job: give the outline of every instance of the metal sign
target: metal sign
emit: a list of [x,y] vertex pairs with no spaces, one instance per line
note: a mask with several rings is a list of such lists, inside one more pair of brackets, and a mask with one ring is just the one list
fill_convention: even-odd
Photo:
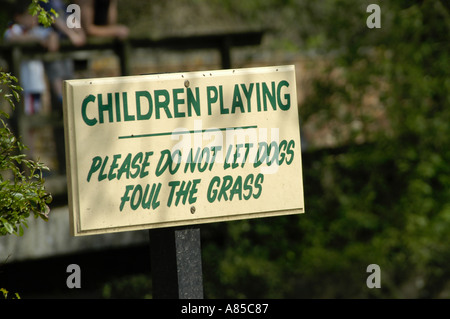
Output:
[[83,235],[194,224],[300,213],[304,212],[300,138],[294,66],[270,67],[121,77],[74,80],[65,81],[64,94],[64,112],[71,228],[73,235]]

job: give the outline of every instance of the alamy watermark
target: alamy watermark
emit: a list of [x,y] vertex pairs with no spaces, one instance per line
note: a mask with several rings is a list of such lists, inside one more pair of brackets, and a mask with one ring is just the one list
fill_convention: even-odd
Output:
[[[75,4],[69,4],[66,9],[66,13],[71,13],[67,16],[66,23],[67,27],[72,29],[75,28],[81,28],[81,9],[79,5]],[[379,5],[375,4],[369,4],[366,9],[366,13],[372,13],[367,17],[366,22],[367,27],[371,29],[376,28],[381,28],[381,9]]]
[[[376,288],[381,288],[381,267],[377,264],[371,264],[366,267],[366,272],[371,274],[367,278],[366,283],[367,287],[371,289]],[[81,288],[81,269],[79,265],[75,264],[71,264],[67,266],[66,272],[71,274],[67,277],[66,284],[69,289],[77,288]]]
[[79,5],[73,4],[69,4],[66,9],[66,13],[71,13],[67,16],[66,23],[67,27],[71,29],[76,28],[81,28],[81,9]]
[[293,157],[293,148],[295,145],[292,140],[279,140],[279,128],[260,128],[253,126],[222,128],[213,128],[203,129],[202,120],[193,120],[193,130],[189,130],[181,127],[174,130],[171,134],[171,139],[180,141],[171,148],[171,159],[173,163],[178,165],[182,163],[191,164],[198,164],[200,169],[206,169],[208,165],[212,166],[214,163],[244,167],[247,163],[252,164],[254,168],[260,168],[262,174],[275,174],[282,163],[291,164]]
[[[72,29],[75,28],[81,28],[81,9],[79,5],[73,4],[69,4],[66,9],[66,13],[70,13],[66,19],[66,23],[67,27]],[[367,27],[371,29],[376,28],[381,28],[381,9],[379,5],[375,4],[369,4],[366,9],[366,13],[372,13],[367,17],[366,22]]]
[[376,288],[381,288],[381,269],[379,265],[375,264],[371,264],[367,266],[366,271],[367,273],[371,273],[367,278],[366,283],[367,287],[371,289]]
[[71,264],[67,266],[66,272],[71,274],[67,277],[66,284],[69,289],[77,288],[81,288],[81,269],[79,265],[75,264]]
[[367,6],[366,12],[371,14],[367,17],[366,22],[367,27],[371,29],[376,28],[381,28],[381,9],[379,5],[375,4],[371,4]]

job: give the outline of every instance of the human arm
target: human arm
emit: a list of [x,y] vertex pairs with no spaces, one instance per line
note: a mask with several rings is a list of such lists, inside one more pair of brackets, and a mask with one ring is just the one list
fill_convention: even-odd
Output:
[[10,29],[6,31],[5,36],[5,40],[10,43],[37,43],[46,48],[52,52],[57,51],[59,47],[59,41],[58,37],[56,33],[47,29],[41,27],[37,27],[28,32],[23,32],[21,27],[17,25],[13,25]]
[[54,26],[55,28],[65,34],[73,45],[78,46],[76,47],[81,46],[85,44],[86,42],[86,37],[82,29],[76,29],[68,28],[66,23],[63,19],[59,18],[58,17],[55,21]]

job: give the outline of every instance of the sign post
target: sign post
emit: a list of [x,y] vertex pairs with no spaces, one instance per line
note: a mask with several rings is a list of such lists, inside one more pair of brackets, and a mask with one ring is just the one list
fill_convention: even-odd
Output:
[[198,227],[185,226],[180,227],[150,230],[150,243],[151,261],[153,292],[153,298],[158,299],[203,299],[203,288],[202,265],[201,251],[200,228]]
[[[188,237],[195,242],[200,231],[182,227],[207,223],[304,213],[300,136],[294,66],[269,67],[75,80],[65,81],[64,98],[64,111],[71,231],[74,236],[90,235],[133,230],[150,229],[152,251],[164,253],[160,244],[175,245],[176,256],[159,257],[165,264],[176,259],[175,265],[190,264],[192,256],[179,253],[188,250]],[[191,287],[176,267],[180,280],[172,286],[177,287],[179,298]],[[164,269],[155,259],[153,271],[161,271],[161,279],[173,269]],[[201,268],[200,251],[194,264],[197,270]],[[203,296],[202,289],[197,289],[189,295]],[[166,296],[166,292],[162,291],[157,295]],[[191,281],[201,282],[201,277]]]

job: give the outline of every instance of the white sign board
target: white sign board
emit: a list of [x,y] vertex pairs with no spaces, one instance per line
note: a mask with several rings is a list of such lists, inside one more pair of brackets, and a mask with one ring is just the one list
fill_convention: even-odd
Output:
[[84,235],[270,216],[304,213],[300,136],[294,66],[257,68],[74,80],[65,81],[64,94],[64,110],[71,228],[74,235]]

